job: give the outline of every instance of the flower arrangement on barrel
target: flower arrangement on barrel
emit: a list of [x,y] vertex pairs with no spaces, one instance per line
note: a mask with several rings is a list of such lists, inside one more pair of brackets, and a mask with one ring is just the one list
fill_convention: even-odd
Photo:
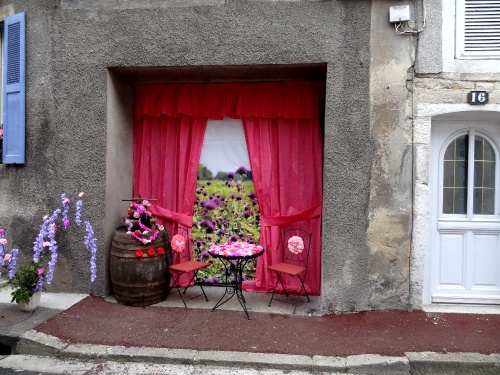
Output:
[[[41,291],[45,283],[51,285],[58,256],[58,246],[56,235],[59,228],[66,230],[71,226],[70,214],[71,208],[71,202],[64,192],[61,196],[61,208],[57,208],[51,215],[44,216],[37,235],[33,245],[32,261],[17,266],[17,262],[19,258],[19,249],[15,248],[8,252],[6,248],[7,242],[4,229],[0,228],[0,267],[8,271],[8,282],[12,287],[12,302],[23,302],[28,303],[34,294]],[[81,192],[75,202],[74,221],[78,227],[83,223],[85,227],[84,244],[90,255],[90,282],[95,281],[97,269],[96,264],[97,243],[92,226],[89,221],[82,222],[81,217],[82,213],[84,192]]]
[[[207,261],[212,263],[211,267],[199,271],[197,281],[206,284],[215,284],[225,282],[225,269],[221,261],[212,258],[207,250],[213,245],[240,241],[252,244],[258,244],[260,233],[260,211],[252,181],[245,178],[249,173],[246,168],[240,166],[235,173],[229,172],[225,181],[213,180],[199,181],[196,193],[193,221],[192,238],[195,257],[199,260]],[[243,277],[248,280],[253,279],[255,274],[255,261],[249,261],[244,269]]]
[[[150,210],[151,202],[147,199],[133,198],[127,212],[127,218],[125,219],[126,233],[145,246],[154,242],[158,236],[165,228],[161,225],[156,226],[156,222]],[[165,254],[165,248],[161,246],[156,249],[152,246],[146,251],[139,249],[135,252],[136,257],[140,258]]]

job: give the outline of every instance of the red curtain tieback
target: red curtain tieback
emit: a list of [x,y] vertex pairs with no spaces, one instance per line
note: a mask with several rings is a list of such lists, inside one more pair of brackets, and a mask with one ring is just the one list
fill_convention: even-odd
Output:
[[153,215],[160,218],[171,221],[175,222],[187,228],[191,228],[193,224],[193,217],[191,216],[172,211],[166,209],[152,204],[150,209]]
[[271,216],[261,215],[261,226],[278,226],[290,224],[301,221],[309,219],[321,215],[322,211],[322,203],[311,207],[297,214],[284,216],[280,215]]

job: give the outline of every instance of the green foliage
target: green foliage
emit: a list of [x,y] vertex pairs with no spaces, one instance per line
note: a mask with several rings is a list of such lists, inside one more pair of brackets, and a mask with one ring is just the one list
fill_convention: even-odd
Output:
[[198,180],[212,180],[213,176],[212,172],[205,166],[203,164],[199,164],[198,167]]
[[19,267],[19,268],[12,279],[8,282],[13,286],[12,298],[11,302],[16,302],[23,301],[28,303],[34,292],[32,291],[37,287],[37,283],[40,275],[44,270],[40,263],[35,263],[31,262],[29,263],[25,263]]
[[220,180],[224,181],[225,180],[227,176],[227,172],[224,172],[220,171],[216,174],[215,178],[216,180]]
[[[212,266],[198,272],[197,281],[207,283],[225,282],[225,275],[226,271],[221,261],[212,259],[207,251],[212,244],[218,244],[230,241],[243,241],[251,243],[258,243],[260,234],[260,215],[259,206],[256,198],[252,181],[240,181],[245,176],[229,174],[230,179],[223,181],[218,180],[206,181],[198,181],[197,193],[195,203],[192,233],[194,251],[196,258],[211,262]],[[255,275],[255,261],[249,261],[244,270],[244,279],[251,280]]]

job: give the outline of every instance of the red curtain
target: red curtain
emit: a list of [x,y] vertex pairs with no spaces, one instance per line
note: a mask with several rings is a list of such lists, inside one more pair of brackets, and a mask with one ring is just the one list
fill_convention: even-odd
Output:
[[[268,265],[281,262],[282,246],[282,229],[298,227],[313,233],[309,259],[308,270],[305,281],[306,290],[312,294],[319,294],[321,282],[321,220],[322,198],[322,146],[319,117],[309,119],[263,119],[252,117],[243,119],[253,178],[261,212],[261,236],[260,241],[266,251],[259,259],[255,281],[244,283],[245,290],[271,292],[276,282],[276,274],[267,270]],[[297,292],[301,289],[299,279],[283,277],[287,290]]]
[[[309,269],[306,281],[306,289],[312,294],[320,294],[321,266],[322,149],[321,133],[319,115],[324,84],[315,82],[281,82],[277,83],[221,84],[161,84],[137,86],[134,117],[134,195],[158,198],[153,211],[159,222],[170,223],[175,222],[191,228],[196,186],[197,169],[207,120],[227,117],[243,119],[253,177],[262,215],[261,243],[267,251],[258,261],[256,281],[244,283],[245,289],[266,292],[271,291],[276,278],[267,271],[267,265],[279,260],[281,252],[281,230],[286,227],[301,227],[313,233],[313,243],[309,260]],[[300,285],[291,280],[287,280],[287,289],[298,290]]]
[[146,117],[135,120],[134,133],[134,160],[133,181],[134,195],[158,199],[152,207],[153,213],[159,222],[171,227],[172,223],[178,223],[187,228],[191,228],[197,179],[198,163],[200,157],[207,120],[206,118],[199,117],[181,116],[177,118],[164,116],[152,117]]

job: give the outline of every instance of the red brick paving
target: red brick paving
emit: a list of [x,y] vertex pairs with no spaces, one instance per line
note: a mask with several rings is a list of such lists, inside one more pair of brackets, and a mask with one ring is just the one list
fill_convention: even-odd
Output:
[[190,349],[199,350],[240,351],[304,355],[346,356],[360,354],[376,354],[392,356],[400,356],[407,352],[476,352],[484,354],[500,353],[500,315],[486,315],[413,312],[394,310],[365,312],[343,315],[306,316],[274,314],[251,312],[251,320],[247,320],[242,311],[188,309],[154,306],[132,307],[106,301],[100,297],[90,296],[35,328],[39,332],[54,336],[70,343],[84,343],[93,344]]

